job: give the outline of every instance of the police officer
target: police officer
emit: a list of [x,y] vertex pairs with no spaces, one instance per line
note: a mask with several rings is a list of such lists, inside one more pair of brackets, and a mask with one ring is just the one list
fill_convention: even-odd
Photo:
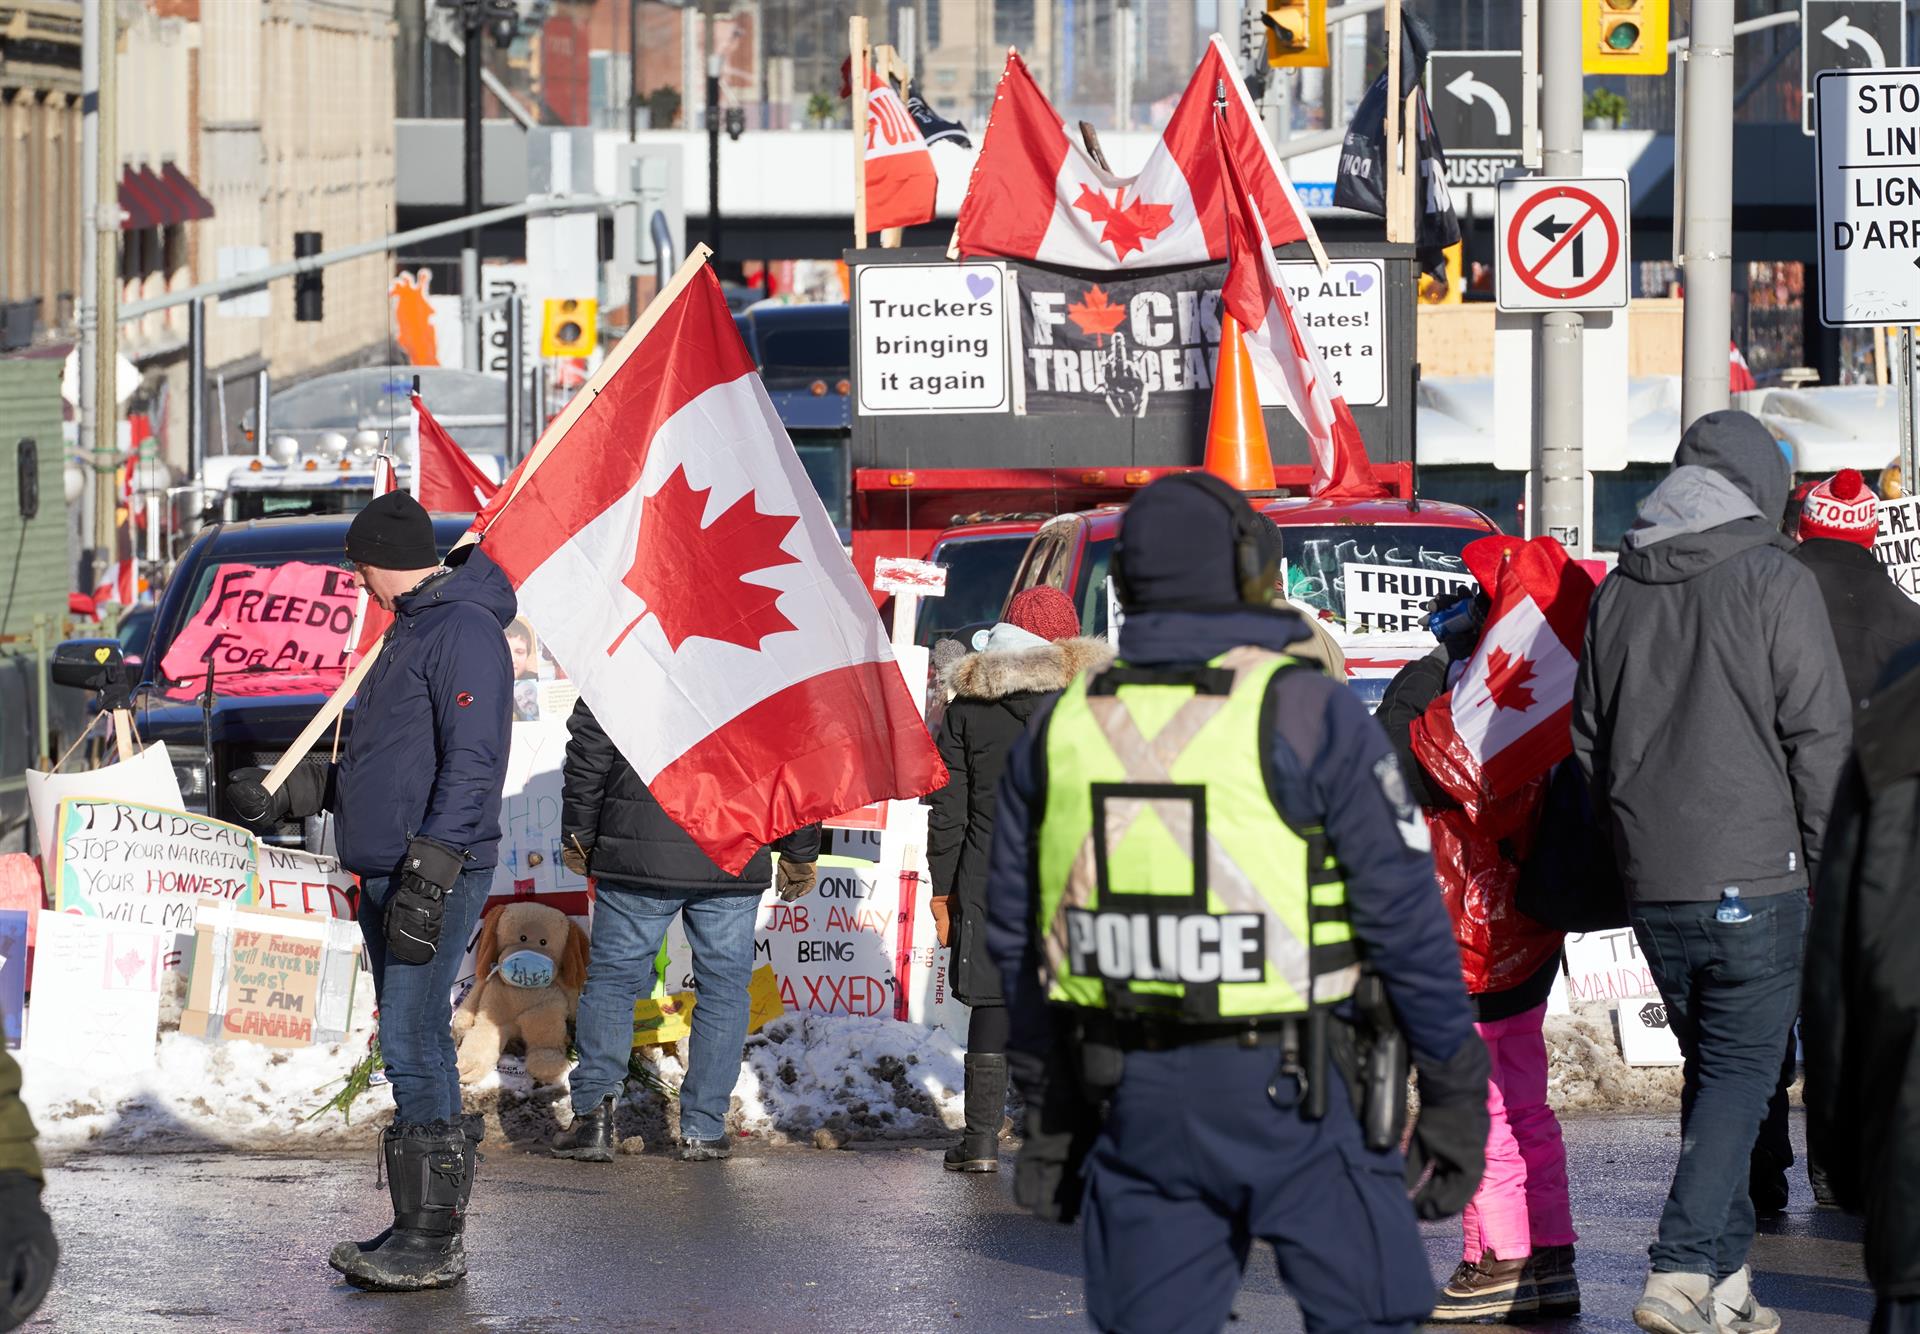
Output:
[[[1145,488],[1126,513],[1113,562],[1125,616],[1114,666],[1070,686],[1015,746],[1002,783],[989,871],[987,944],[1003,975],[1014,1027],[1010,1067],[1030,1107],[1015,1196],[1041,1215],[1071,1220],[1084,1199],[1087,1308],[1100,1330],[1215,1331],[1228,1321],[1252,1237],[1268,1239],[1310,1330],[1406,1329],[1427,1317],[1436,1295],[1415,1221],[1458,1212],[1478,1185],[1486,1132],[1487,1052],[1474,1030],[1420,812],[1410,802],[1387,739],[1348,688],[1288,656],[1309,633],[1298,614],[1269,606],[1278,566],[1275,530],[1219,477],[1186,473]],[[1419,1073],[1421,1112],[1404,1166],[1391,1113],[1404,1107],[1405,1067],[1392,1059],[1403,1040]],[[1356,986],[1378,991],[1400,1026],[1353,1027]]]
[[429,514],[403,491],[376,498],[349,526],[345,549],[370,597],[395,616],[381,653],[359,688],[346,753],[337,766],[317,757],[304,760],[276,793],[265,790],[262,769],[239,769],[229,781],[228,800],[241,817],[256,825],[333,810],[339,859],[361,878],[359,916],[375,987],[381,1052],[397,1111],[381,1140],[393,1210],[392,1228],[368,1243],[341,1242],[329,1263],[357,1287],[389,1292],[451,1285],[467,1272],[462,1235],[478,1157],[464,1130],[451,1020],[451,992],[492,880],[510,735],[512,673],[504,629],[515,618],[516,594],[504,574],[474,545],[439,560]]

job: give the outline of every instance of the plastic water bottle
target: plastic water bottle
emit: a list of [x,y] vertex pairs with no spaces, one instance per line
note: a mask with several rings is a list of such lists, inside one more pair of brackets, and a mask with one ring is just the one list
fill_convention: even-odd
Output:
[[1752,913],[1744,905],[1741,898],[1741,891],[1736,887],[1728,887],[1723,889],[1715,915],[1718,922],[1738,924],[1752,920]]

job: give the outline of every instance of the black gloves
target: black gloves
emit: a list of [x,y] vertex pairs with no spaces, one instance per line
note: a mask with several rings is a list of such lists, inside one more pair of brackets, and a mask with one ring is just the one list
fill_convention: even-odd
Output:
[[1470,1201],[1481,1180],[1490,1121],[1488,1106],[1489,1058],[1483,1041],[1471,1035],[1445,1064],[1418,1066],[1420,1105],[1407,1155],[1406,1180],[1416,1212],[1423,1219],[1433,1220],[1458,1214]]
[[418,965],[430,962],[435,954],[442,930],[446,896],[463,867],[465,854],[428,839],[415,837],[410,844],[397,875],[393,892],[384,906],[384,937],[390,955],[401,963]]
[[0,1171],[0,1330],[12,1330],[32,1316],[49,1289],[56,1268],[59,1251],[49,1218],[40,1205],[41,1183],[23,1171]]
[[228,778],[226,793],[228,809],[244,823],[257,826],[276,823],[289,818],[304,818],[318,813],[328,806],[328,789],[334,767],[328,759],[308,757],[295,766],[277,792],[269,792],[262,781],[269,771],[261,766],[236,769]]
[[[1084,1161],[1104,1121],[1104,1100],[1118,1082],[1120,1055],[1116,1048],[1086,1044],[1062,1033],[1045,1059],[1031,1052],[1009,1052],[1009,1075],[1026,1104],[1022,1146],[1016,1163],[1013,1192],[1016,1203],[1043,1220],[1069,1224],[1077,1220],[1085,1190]],[[1090,1086],[1089,1067],[1097,1069],[1098,1090]]]

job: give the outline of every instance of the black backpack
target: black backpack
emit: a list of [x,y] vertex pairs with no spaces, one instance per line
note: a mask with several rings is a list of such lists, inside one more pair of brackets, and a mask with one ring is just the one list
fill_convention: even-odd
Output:
[[1609,833],[1596,818],[1586,776],[1572,756],[1560,762],[1551,774],[1532,851],[1522,865],[1515,893],[1515,907],[1548,928],[1574,933],[1620,928],[1628,924],[1625,895]]

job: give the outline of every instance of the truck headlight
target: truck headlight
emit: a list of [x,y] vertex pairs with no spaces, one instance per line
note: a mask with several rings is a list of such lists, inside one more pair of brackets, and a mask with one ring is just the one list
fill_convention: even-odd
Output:
[[204,814],[210,809],[209,794],[209,756],[203,748],[179,746],[168,743],[169,760],[179,786],[185,809]]

